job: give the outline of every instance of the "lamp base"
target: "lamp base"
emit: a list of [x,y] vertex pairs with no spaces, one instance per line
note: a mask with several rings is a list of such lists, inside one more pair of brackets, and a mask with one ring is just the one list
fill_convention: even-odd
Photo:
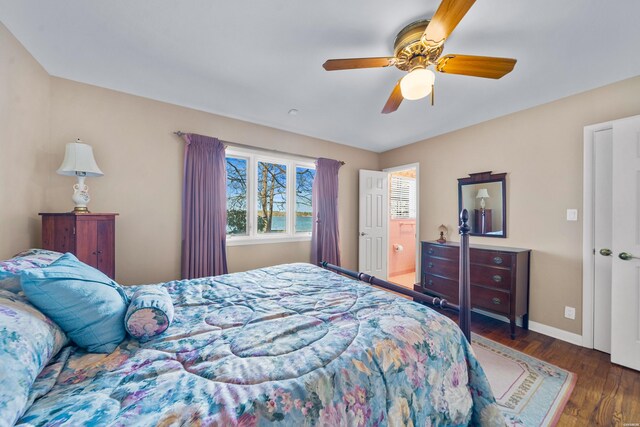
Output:
[[85,183],[85,176],[81,175],[77,175],[77,183],[73,187],[74,193],[73,191],[72,199],[75,204],[73,212],[76,213],[89,213],[87,206],[90,200],[89,193],[89,189]]

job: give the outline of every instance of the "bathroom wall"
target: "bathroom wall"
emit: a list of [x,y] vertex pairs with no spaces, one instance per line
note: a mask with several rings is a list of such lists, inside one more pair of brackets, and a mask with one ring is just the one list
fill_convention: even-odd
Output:
[[[416,250],[416,219],[391,219],[389,225],[389,268],[388,275],[392,276],[415,272]],[[400,252],[393,247],[397,244],[403,246]]]

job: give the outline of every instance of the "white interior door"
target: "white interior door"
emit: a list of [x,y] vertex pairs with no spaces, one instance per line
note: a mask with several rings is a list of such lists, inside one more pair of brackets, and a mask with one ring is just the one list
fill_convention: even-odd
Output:
[[383,279],[387,279],[388,221],[388,172],[360,170],[359,181],[359,271]]
[[594,162],[594,176],[593,181],[594,187],[594,256],[594,301],[596,301],[593,312],[594,324],[594,348],[607,353],[611,353],[611,314],[612,257],[601,253],[612,248],[612,191],[613,187],[612,178],[613,132],[611,128],[594,132],[593,140]]
[[612,323],[611,358],[612,362],[640,371],[640,163],[640,116],[629,118],[613,122],[613,228],[612,241],[613,256],[612,263]]

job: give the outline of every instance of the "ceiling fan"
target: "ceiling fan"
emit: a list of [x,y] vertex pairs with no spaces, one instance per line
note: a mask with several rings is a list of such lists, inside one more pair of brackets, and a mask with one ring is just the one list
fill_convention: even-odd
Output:
[[399,32],[394,43],[394,57],[357,58],[347,59],[330,59],[323,64],[323,68],[328,71],[352,69],[386,67],[394,65],[399,69],[409,73],[398,81],[381,113],[387,114],[397,110],[403,99],[414,100],[423,98],[431,94],[433,103],[433,89],[435,75],[429,68],[432,64],[437,72],[498,79],[512,71],[516,63],[516,59],[452,54],[441,56],[445,41],[474,3],[476,0],[443,0],[431,20],[419,20],[408,25]]

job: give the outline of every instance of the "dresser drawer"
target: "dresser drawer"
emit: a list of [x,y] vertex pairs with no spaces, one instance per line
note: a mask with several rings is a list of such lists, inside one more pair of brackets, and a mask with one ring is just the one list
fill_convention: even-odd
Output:
[[438,246],[438,245],[429,244],[423,246],[423,256],[436,257],[445,258],[455,260],[459,260],[459,248],[455,247]]
[[508,290],[511,288],[511,270],[497,268],[481,265],[476,265],[472,264],[470,267],[470,276],[471,284],[487,286]]
[[472,306],[475,307],[501,313],[508,315],[510,312],[510,294],[496,290],[475,286],[471,286],[471,292]]
[[425,292],[437,294],[457,305],[459,301],[459,288],[458,281],[439,277],[428,274],[424,274],[423,277],[422,287]]
[[429,256],[423,257],[423,273],[429,274],[433,274],[444,277],[452,279],[458,280],[459,276],[459,262],[457,259],[453,260],[446,259],[436,258]]
[[508,253],[474,249],[470,249],[470,262],[473,264],[482,264],[510,268],[513,263],[512,258],[512,254]]

